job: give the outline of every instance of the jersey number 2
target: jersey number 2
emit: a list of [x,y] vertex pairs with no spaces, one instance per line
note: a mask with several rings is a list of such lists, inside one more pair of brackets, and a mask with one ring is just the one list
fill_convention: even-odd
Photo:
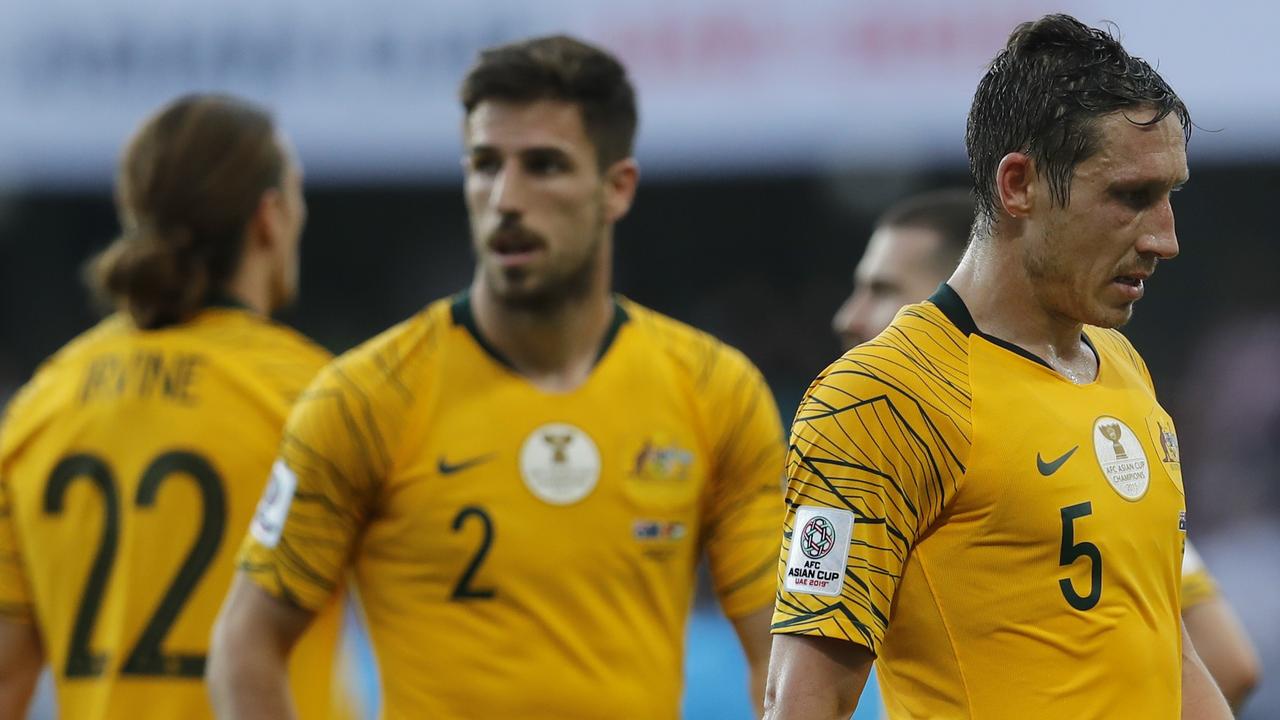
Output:
[[469,518],[474,517],[480,521],[483,531],[482,542],[451,594],[451,600],[493,599],[495,593],[492,588],[476,588],[472,586],[474,578],[490,549],[494,533],[493,523],[488,513],[482,508],[475,506],[466,506],[456,515],[452,523],[452,528],[455,533],[459,531]]
[[[203,499],[203,520],[197,539],[154,613],[121,667],[121,673],[126,675],[200,678],[204,672],[206,656],[189,654],[165,655],[161,646],[188,597],[216,555],[225,530],[226,502],[222,480],[206,459],[196,454],[183,451],[171,451],[156,457],[142,475],[134,501],[139,508],[153,507],[160,484],[173,475],[180,472],[194,479]],[[104,500],[104,520],[100,541],[73,624],[64,672],[67,679],[100,677],[105,669],[107,654],[92,652],[90,641],[116,555],[120,531],[120,494],[111,469],[101,458],[87,453],[65,457],[54,469],[44,492],[43,507],[45,513],[53,515],[62,513],[67,489],[80,477],[92,482]]]
[[1076,590],[1069,578],[1059,578],[1060,590],[1070,606],[1081,611],[1091,610],[1099,602],[1102,590],[1102,568],[1103,562],[1100,550],[1093,542],[1074,542],[1074,521],[1092,514],[1091,502],[1085,502],[1061,508],[1062,530],[1062,538],[1060,550],[1060,567],[1070,566],[1079,558],[1087,558],[1090,562],[1091,587],[1088,596],[1081,596]]

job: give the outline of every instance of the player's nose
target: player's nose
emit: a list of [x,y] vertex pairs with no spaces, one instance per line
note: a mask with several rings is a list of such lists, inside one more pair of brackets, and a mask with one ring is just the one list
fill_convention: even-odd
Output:
[[848,297],[840,306],[832,319],[832,328],[834,332],[841,341],[842,349],[847,350],[864,341],[865,337],[866,318],[865,303],[860,302],[856,292]]
[[1174,215],[1170,200],[1166,197],[1158,208],[1154,212],[1149,214],[1150,220],[1138,240],[1136,248],[1140,254],[1153,255],[1162,260],[1172,259],[1179,254],[1179,245],[1176,234]]
[[519,214],[523,211],[526,195],[525,181],[518,167],[513,164],[509,164],[496,177],[490,197],[490,204],[492,209],[503,215]]

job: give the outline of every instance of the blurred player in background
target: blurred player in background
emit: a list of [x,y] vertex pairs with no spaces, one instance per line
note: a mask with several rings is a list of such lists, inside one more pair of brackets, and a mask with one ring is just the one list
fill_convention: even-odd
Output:
[[241,573],[219,624],[211,668],[219,714],[230,719],[289,717],[281,660],[318,607],[325,605],[350,564],[354,572],[381,672],[387,718],[676,718],[678,713],[683,638],[698,558],[705,550],[721,607],[735,625],[752,670],[753,705],[759,707],[767,653],[780,512],[781,424],[763,377],[743,355],[713,338],[611,293],[613,227],[630,209],[639,175],[631,153],[637,117],[633,89],[622,66],[606,52],[560,35],[485,50],[463,83],[465,194],[477,264],[469,290],[440,301],[333,363],[295,406],[272,481],[246,547]]
[[957,269],[927,302],[909,306],[875,339],[845,354],[814,381],[796,417],[789,461],[788,507],[767,704],[768,718],[843,718],[854,706],[874,659],[890,717],[1230,717],[1226,704],[1185,637],[1177,609],[1186,510],[1174,426],[1157,402],[1145,365],[1120,332],[1158,261],[1178,254],[1169,194],[1188,179],[1185,148],[1191,121],[1183,102],[1148,64],[1127,54],[1117,40],[1061,14],[1018,26],[979,84],[970,114],[967,141],[979,208],[972,241]]
[[[881,334],[903,306],[925,301],[954,270],[968,243],[975,216],[973,197],[967,188],[950,188],[922,193],[896,203],[879,218],[854,274],[854,290],[833,317],[833,327],[846,351]],[[1233,707],[1239,707],[1257,682],[1260,671],[1257,654],[1231,606],[1221,594],[1195,549],[1188,541],[1182,567],[1181,597],[1183,622],[1203,662]]]
[[[213,621],[233,576],[235,553],[262,491],[290,404],[328,359],[327,352],[265,317],[293,297],[297,287],[299,240],[305,217],[300,167],[267,113],[243,101],[225,96],[193,95],[175,101],[144,122],[123,155],[116,190],[122,234],[90,267],[90,285],[120,310],[52,356],[13,400],[0,431],[0,718],[22,718],[40,668],[47,660],[54,673],[61,716],[70,718],[195,719],[213,716],[202,679]],[[329,677],[340,615],[330,606],[294,657],[304,717],[328,717]]]

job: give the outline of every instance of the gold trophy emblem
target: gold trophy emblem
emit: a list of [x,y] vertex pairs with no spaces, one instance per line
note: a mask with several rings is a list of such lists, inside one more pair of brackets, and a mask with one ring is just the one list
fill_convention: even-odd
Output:
[[1099,430],[1103,436],[1112,442],[1115,455],[1117,460],[1124,460],[1128,458],[1122,445],[1119,441],[1122,435],[1120,424],[1100,425]]
[[543,435],[544,441],[551,446],[553,453],[553,462],[556,464],[563,464],[567,462],[567,448],[574,437],[570,434],[554,434],[548,433]]

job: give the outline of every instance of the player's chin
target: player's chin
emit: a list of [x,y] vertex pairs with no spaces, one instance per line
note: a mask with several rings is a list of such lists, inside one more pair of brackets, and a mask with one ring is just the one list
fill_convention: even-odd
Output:
[[1106,304],[1100,303],[1095,306],[1086,323],[1100,328],[1113,329],[1121,327],[1126,324],[1132,317],[1135,303],[1131,301],[1120,304]]
[[490,284],[498,298],[505,304],[513,307],[526,306],[537,306],[543,304],[547,293],[543,283],[537,273],[530,272],[527,268],[496,268]]

